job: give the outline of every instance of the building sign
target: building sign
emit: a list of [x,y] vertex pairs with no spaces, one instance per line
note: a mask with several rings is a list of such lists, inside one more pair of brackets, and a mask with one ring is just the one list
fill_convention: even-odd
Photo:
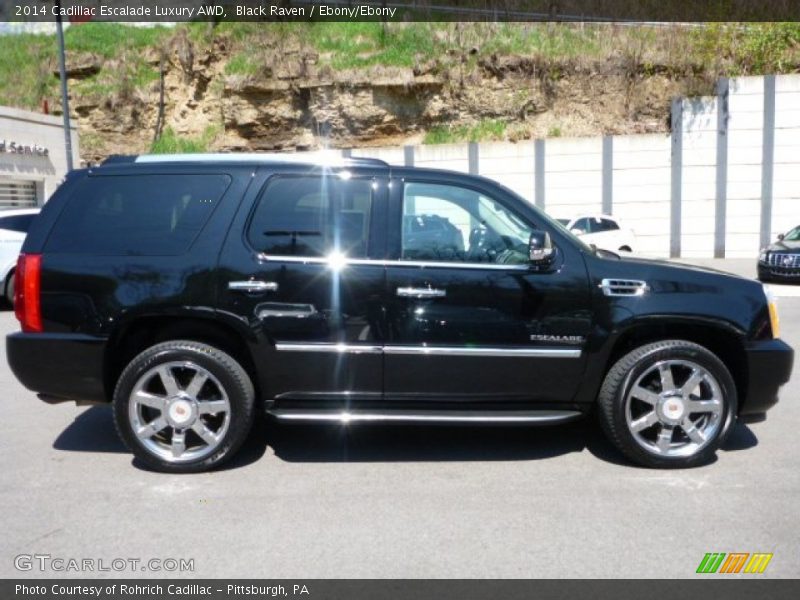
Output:
[[27,155],[44,156],[49,156],[49,149],[38,145],[39,144],[22,144],[18,142],[0,139],[0,154],[6,153]]

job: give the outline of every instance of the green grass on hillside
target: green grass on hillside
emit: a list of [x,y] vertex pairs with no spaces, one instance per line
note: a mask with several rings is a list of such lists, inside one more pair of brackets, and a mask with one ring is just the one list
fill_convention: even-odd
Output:
[[126,50],[140,50],[150,47],[156,47],[164,40],[174,34],[174,29],[165,27],[154,27],[150,28],[125,26],[115,23],[105,23],[99,22],[70,26],[65,33],[65,44],[69,51],[97,54],[105,58],[111,58],[119,56]]
[[[149,47],[156,47],[175,32],[171,29],[163,27],[147,28],[129,27],[113,23],[91,23],[69,27],[64,34],[67,53],[90,53],[105,59],[129,57],[123,70],[103,72],[77,84],[73,91],[80,94],[105,95],[116,93],[126,88],[139,89],[158,78],[158,73],[141,59],[141,51]],[[38,110],[44,97],[58,96],[58,48],[55,35],[27,34],[0,36],[0,104]]]
[[43,99],[58,92],[58,78],[52,73],[59,67],[56,59],[57,47],[55,36],[21,34],[13,36],[0,37],[0,105],[11,106],[32,109],[39,108]]
[[483,54],[534,53],[557,59],[597,55],[601,50],[599,43],[600,35],[596,28],[584,30],[557,27],[546,29],[539,24],[496,24],[480,23],[456,24],[419,22],[407,24],[321,22],[306,24],[238,24],[224,23],[217,32],[228,34],[243,48],[229,61],[227,73],[252,75],[256,73],[255,57],[262,47],[281,47],[299,39],[309,44],[320,54],[320,62],[336,69],[347,69],[377,65],[409,67],[417,63],[445,56],[448,50],[469,53],[476,49]]
[[259,70],[258,64],[254,60],[251,54],[243,52],[233,56],[226,65],[225,69],[225,73],[229,75],[237,75],[254,76],[258,74]]
[[332,67],[338,69],[354,68],[374,65],[393,66],[413,66],[416,60],[433,57],[436,47],[434,36],[436,24],[416,22],[415,26],[389,29],[381,23],[366,22],[362,23],[336,23],[317,23],[310,25],[309,38],[317,50]]
[[499,120],[485,119],[473,125],[445,125],[435,126],[428,130],[423,141],[424,144],[435,144],[456,143],[468,141],[470,142],[500,140],[504,139],[506,131],[507,125],[505,121]]
[[171,128],[167,127],[163,132],[160,138],[153,143],[151,147],[150,152],[154,154],[167,154],[202,153],[208,151],[212,142],[219,132],[218,126],[208,126],[200,137],[193,138],[176,134]]

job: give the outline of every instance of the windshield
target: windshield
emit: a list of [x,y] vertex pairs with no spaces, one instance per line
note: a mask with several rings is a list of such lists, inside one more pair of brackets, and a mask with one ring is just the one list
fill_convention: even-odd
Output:
[[790,242],[800,241],[800,225],[787,233],[784,237],[784,241],[792,241]]
[[584,241],[570,230],[558,220],[550,218],[542,212],[540,212],[541,216],[546,218],[553,226],[569,238],[576,244],[583,249],[591,253],[595,253],[595,248]]
[[521,201],[532,206],[537,215],[537,227],[542,228],[540,224],[543,221],[550,224],[554,228],[567,237],[576,245],[587,252],[594,254],[595,249],[566,228],[566,224],[570,223],[568,219],[557,219],[548,215],[542,210],[511,189],[501,184],[498,184],[505,192],[517,198]]

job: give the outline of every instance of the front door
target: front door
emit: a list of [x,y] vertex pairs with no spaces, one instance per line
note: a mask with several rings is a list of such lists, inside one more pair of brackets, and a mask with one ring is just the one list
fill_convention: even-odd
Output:
[[245,201],[220,258],[220,311],[246,321],[259,340],[259,370],[265,374],[261,392],[263,397],[305,407],[347,405],[354,402],[382,399],[382,295],[385,269],[381,263],[369,260],[374,254],[383,255],[384,236],[370,235],[378,224],[387,189],[385,170],[359,171],[324,169],[259,174],[250,202]]
[[524,216],[520,200],[498,187],[479,183],[473,188],[454,180],[450,183],[409,170],[406,177],[393,179],[389,223],[394,255],[387,262],[386,300],[388,337],[385,347],[385,393],[387,401],[409,400],[480,403],[567,402],[573,398],[583,372],[585,343],[591,324],[588,283],[583,259],[578,250],[567,244],[557,245],[555,264],[539,271],[529,263],[528,244],[531,231],[544,226]]

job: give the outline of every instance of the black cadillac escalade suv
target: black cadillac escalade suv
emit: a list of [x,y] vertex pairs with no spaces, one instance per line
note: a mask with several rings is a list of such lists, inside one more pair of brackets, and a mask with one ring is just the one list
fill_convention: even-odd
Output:
[[759,283],[726,274],[654,261],[627,259],[589,247],[513,192],[487,179],[443,171],[391,167],[378,160],[346,159],[333,163],[306,156],[198,155],[117,157],[96,168],[73,172],[45,207],[29,233],[18,263],[15,308],[23,330],[7,337],[7,357],[17,378],[46,401],[112,402],[119,433],[136,456],[153,468],[181,473],[215,467],[235,453],[248,434],[256,410],[282,420],[419,421],[538,424],[561,423],[595,412],[609,438],[629,459],[651,467],[687,467],[707,462],[739,419],[759,419],[777,400],[778,388],[790,378],[794,351],[779,339],[777,310]]

